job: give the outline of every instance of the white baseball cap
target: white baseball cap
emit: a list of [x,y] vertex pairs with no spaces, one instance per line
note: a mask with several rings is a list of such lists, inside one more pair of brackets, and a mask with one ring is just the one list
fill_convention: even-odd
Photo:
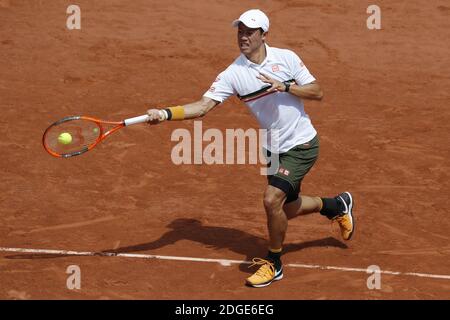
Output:
[[258,9],[252,9],[243,13],[239,18],[239,19],[233,21],[232,25],[233,27],[237,27],[240,22],[241,22],[250,28],[262,28],[266,33],[269,29],[269,20],[265,13]]

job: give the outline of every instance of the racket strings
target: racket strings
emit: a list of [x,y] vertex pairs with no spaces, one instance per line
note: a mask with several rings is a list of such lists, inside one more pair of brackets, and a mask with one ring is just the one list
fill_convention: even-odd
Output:
[[83,119],[79,119],[61,123],[50,128],[47,133],[44,142],[47,148],[58,154],[71,154],[85,150],[98,141],[102,132],[102,127],[98,124],[96,122]]

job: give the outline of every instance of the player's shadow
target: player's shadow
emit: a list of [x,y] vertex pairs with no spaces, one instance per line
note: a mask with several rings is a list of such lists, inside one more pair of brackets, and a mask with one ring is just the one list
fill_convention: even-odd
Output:
[[[171,222],[167,227],[171,229],[164,234],[158,239],[151,242],[113,249],[105,250],[94,254],[100,256],[104,255],[107,256],[122,253],[149,251],[161,248],[175,243],[182,240],[188,240],[203,244],[208,248],[218,250],[223,249],[227,249],[244,256],[246,261],[250,261],[255,257],[264,257],[267,253],[267,239],[253,235],[244,231],[226,227],[210,226],[205,226],[198,220],[181,218]],[[288,243],[283,246],[283,250],[284,254],[313,247],[334,247],[346,249],[347,245],[340,241],[332,237],[325,238],[298,243]],[[66,257],[71,255],[39,254],[21,254],[7,256],[4,258],[11,259],[48,259]],[[255,271],[248,268],[248,264],[241,264],[239,268],[241,271],[250,273]]]
[[[192,219],[175,219],[168,226],[171,230],[162,235],[160,238],[151,242],[109,250],[104,250],[104,252],[115,253],[125,253],[155,250],[173,244],[181,240],[188,240],[203,244],[208,248],[218,250],[223,249],[227,249],[244,256],[246,261],[250,261],[255,257],[264,257],[267,253],[267,239],[239,230],[227,227],[205,226],[198,220]],[[343,249],[348,248],[346,244],[332,237],[325,238],[299,243],[288,243],[283,246],[283,250],[284,254],[312,247],[335,247]],[[249,264],[240,264],[240,270],[248,273],[255,271],[248,268]]]

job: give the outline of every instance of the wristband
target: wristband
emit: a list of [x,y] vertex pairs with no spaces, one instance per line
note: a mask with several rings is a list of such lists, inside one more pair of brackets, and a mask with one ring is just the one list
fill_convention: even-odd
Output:
[[182,106],[173,106],[163,110],[167,113],[167,120],[184,120],[184,107]]

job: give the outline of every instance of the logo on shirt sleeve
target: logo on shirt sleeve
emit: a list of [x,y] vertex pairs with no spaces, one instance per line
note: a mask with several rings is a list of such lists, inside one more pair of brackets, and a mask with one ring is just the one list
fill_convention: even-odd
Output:
[[209,91],[212,92],[216,91],[215,90],[215,87],[213,86],[211,87],[210,87]]
[[280,70],[279,65],[273,65],[272,68],[273,73],[274,72],[278,72]]

